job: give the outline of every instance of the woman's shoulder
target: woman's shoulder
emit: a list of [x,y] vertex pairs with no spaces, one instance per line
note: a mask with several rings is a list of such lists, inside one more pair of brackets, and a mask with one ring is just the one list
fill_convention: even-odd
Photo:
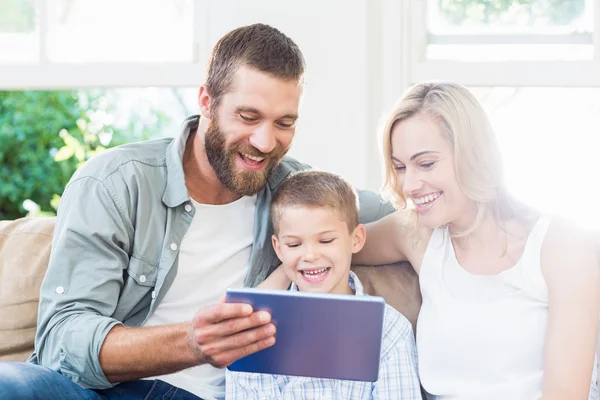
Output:
[[558,281],[570,277],[574,274],[592,277],[598,274],[598,254],[600,250],[599,239],[600,233],[585,229],[562,217],[552,215],[543,243],[541,253],[541,261],[542,273],[547,281],[554,280]]

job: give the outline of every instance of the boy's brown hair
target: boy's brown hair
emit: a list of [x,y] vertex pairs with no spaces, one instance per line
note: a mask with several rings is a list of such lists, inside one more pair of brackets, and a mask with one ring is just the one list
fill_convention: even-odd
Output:
[[350,234],[359,223],[359,206],[357,192],[347,181],[337,174],[321,171],[312,170],[295,173],[285,180],[273,198],[270,206],[271,218],[275,232],[277,235],[279,222],[285,208],[292,207],[323,208],[329,208],[335,211],[342,221],[346,221]]
[[291,39],[275,28],[264,24],[254,24],[235,29],[224,36],[214,46],[208,65],[206,80],[206,87],[209,94],[212,98],[212,106],[218,106],[221,96],[229,91],[232,83],[235,71],[241,66],[248,66],[277,78],[289,81],[297,80],[300,85],[303,81],[305,62],[303,56],[299,48]]

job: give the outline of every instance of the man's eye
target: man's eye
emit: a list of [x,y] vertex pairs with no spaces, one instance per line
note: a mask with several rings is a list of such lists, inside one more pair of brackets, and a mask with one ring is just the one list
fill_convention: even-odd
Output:
[[295,126],[295,122],[278,122],[277,124],[280,128],[285,129],[289,129],[294,127]]
[[257,121],[257,119],[253,117],[248,116],[240,113],[239,115],[242,120],[246,122],[253,122]]

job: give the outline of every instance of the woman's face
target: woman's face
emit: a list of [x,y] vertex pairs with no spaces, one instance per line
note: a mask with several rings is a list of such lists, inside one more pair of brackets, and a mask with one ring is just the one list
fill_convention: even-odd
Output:
[[454,162],[454,152],[440,124],[430,117],[424,114],[418,114],[394,124],[391,134],[392,160],[397,176],[397,182],[396,191],[403,194],[414,203],[416,210],[419,214],[419,219],[422,225],[432,229],[449,224],[467,227],[472,219],[473,202],[469,200],[460,187],[457,180]]

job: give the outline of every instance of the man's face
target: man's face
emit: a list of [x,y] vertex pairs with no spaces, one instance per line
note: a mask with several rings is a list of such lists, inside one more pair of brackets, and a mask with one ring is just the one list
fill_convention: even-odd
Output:
[[205,146],[207,157],[219,180],[230,190],[239,195],[252,195],[260,191],[265,185],[271,173],[289,149],[294,135],[302,89],[297,81],[285,81],[247,67],[240,67],[234,74],[232,86],[228,92],[222,95],[217,105],[211,109],[211,118],[205,137]]

